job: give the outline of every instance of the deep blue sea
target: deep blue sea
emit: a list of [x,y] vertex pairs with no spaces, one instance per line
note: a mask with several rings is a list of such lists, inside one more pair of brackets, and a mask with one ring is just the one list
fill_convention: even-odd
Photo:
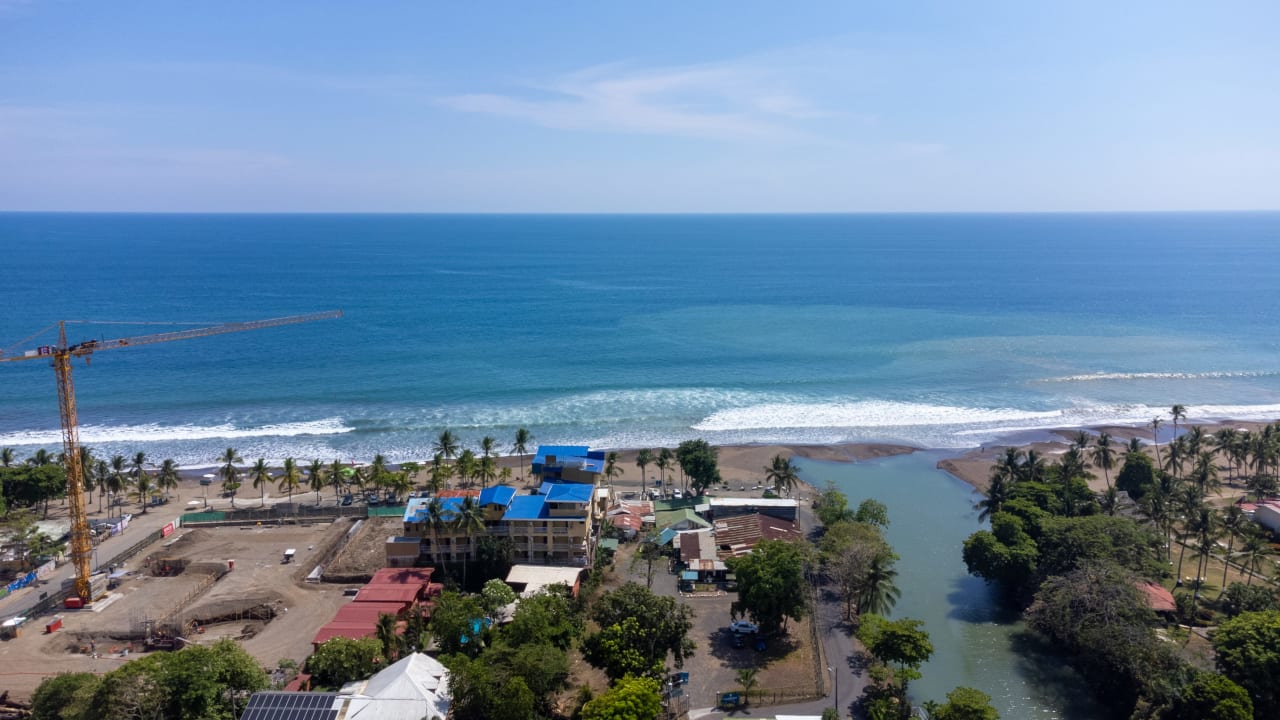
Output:
[[[715,442],[891,440],[942,448],[971,446],[1039,428],[1100,423],[1141,423],[1181,402],[1193,418],[1280,418],[1280,213],[1224,214],[729,216],[465,216],[0,214],[0,347],[6,348],[58,319],[192,323],[252,320],[340,307],[344,319],[97,353],[74,371],[83,440],[100,454],[141,450],[191,466],[210,464],[227,445],[250,457],[425,459],[434,435],[448,426],[473,443],[488,433],[504,443],[523,425],[540,441],[611,447],[654,446],[699,436]],[[59,444],[54,377],[46,362],[0,363],[0,444],[24,453]],[[164,326],[74,325],[71,341],[163,331]]]

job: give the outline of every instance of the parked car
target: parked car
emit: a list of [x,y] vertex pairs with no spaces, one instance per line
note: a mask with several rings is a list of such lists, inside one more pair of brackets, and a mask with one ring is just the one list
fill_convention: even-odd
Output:
[[757,624],[742,620],[731,622],[729,627],[730,631],[736,634],[754,634],[759,632],[759,628]]
[[350,506],[354,501],[353,495],[347,494],[342,498],[341,503],[342,506]]

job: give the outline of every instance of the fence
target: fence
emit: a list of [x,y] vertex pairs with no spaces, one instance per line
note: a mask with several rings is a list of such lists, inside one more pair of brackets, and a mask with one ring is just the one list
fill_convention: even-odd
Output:
[[[37,617],[60,607],[65,599],[75,593],[73,587],[48,594],[26,609],[16,614],[31,617]],[[154,542],[164,537],[163,530],[157,530],[147,534],[133,545],[112,557],[108,562],[113,563],[123,562],[137,554]]]

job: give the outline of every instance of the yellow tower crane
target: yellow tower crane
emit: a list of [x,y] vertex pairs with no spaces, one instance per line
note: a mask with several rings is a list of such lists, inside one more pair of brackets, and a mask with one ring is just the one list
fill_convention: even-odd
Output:
[[84,357],[87,363],[92,354],[99,351],[287,325],[342,317],[340,310],[246,322],[226,323],[186,330],[104,340],[90,340],[68,346],[66,335],[66,323],[87,323],[87,321],[60,321],[32,336],[37,337],[57,326],[58,336],[57,345],[46,345],[18,354],[10,354],[0,351],[0,363],[37,359],[51,360],[56,376],[66,471],[71,524],[71,554],[75,569],[75,593],[85,602],[91,602],[90,578],[92,550],[83,490],[78,423],[71,362],[72,357]]

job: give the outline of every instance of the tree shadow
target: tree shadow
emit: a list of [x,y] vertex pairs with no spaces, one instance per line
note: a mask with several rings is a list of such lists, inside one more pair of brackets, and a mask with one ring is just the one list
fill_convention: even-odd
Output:
[[743,636],[743,647],[734,647],[734,633],[726,628],[720,628],[708,636],[708,647],[711,655],[724,665],[734,669],[765,668],[774,662],[782,659],[802,646],[801,639],[790,633],[786,634],[766,637],[766,648],[762,653],[754,648],[756,636]]
[[1100,718],[1117,718],[1126,717],[1122,711],[1118,716],[1114,709],[1110,709],[1095,699],[1087,681],[1069,665],[1069,659],[1053,645],[1031,631],[1025,630],[1011,635],[1011,646],[1016,658],[1017,667],[1043,701],[1061,709],[1063,720],[1096,720]]

